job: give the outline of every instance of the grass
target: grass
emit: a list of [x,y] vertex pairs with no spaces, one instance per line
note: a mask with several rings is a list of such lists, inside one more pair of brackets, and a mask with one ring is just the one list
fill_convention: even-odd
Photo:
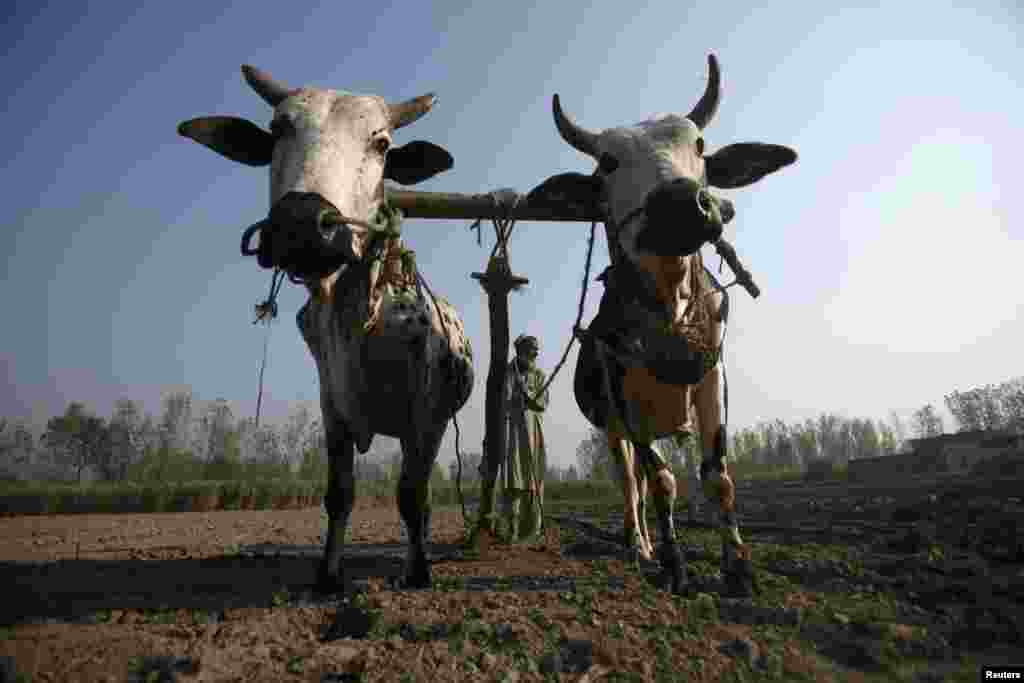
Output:
[[[219,509],[240,509],[243,499],[257,509],[271,509],[275,498],[290,496],[325,496],[326,480],[303,480],[288,476],[264,476],[254,471],[229,480],[199,479],[77,483],[57,482],[0,482],[0,507],[16,515],[88,512],[160,512],[191,509],[191,498],[212,495],[219,497]],[[558,514],[566,511],[600,513],[622,505],[622,495],[619,484],[614,481],[581,480],[577,481],[551,481],[546,484],[545,513]],[[798,481],[804,477],[803,469],[744,463],[730,463],[730,470],[737,481]],[[396,482],[389,480],[364,480],[358,482],[357,497],[382,504],[394,504]],[[459,492],[453,480],[434,480],[431,485],[431,499],[435,506],[459,505]],[[464,482],[461,495],[467,503],[480,501],[480,482]],[[842,481],[846,479],[845,467],[834,467],[823,475],[827,481]],[[676,473],[678,479],[686,479],[686,474],[681,471]]]

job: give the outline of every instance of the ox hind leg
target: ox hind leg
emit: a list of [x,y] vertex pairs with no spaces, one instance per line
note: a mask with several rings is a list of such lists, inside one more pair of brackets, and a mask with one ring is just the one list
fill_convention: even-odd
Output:
[[[316,584],[319,591],[327,593],[345,592],[352,586],[344,575],[342,564],[342,554],[348,522],[353,506],[355,495],[354,456],[354,442],[345,425],[337,419],[324,419],[328,454],[328,482],[325,500],[328,522],[324,553],[318,570]],[[325,416],[330,414],[325,410]]]
[[629,550],[631,560],[635,562],[641,557],[652,560],[655,553],[646,526],[645,503],[647,484],[650,479],[659,530],[660,543],[657,553],[662,569],[668,577],[671,591],[676,594],[682,593],[687,583],[684,559],[676,543],[673,516],[673,509],[676,496],[676,482],[671,470],[651,443],[632,443],[621,435],[609,432],[609,442],[622,476],[626,505],[624,521],[625,544]]
[[408,551],[403,576],[399,583],[400,587],[415,588],[428,588],[433,584],[426,549],[430,534],[431,505],[430,500],[430,478],[444,432],[443,428],[435,432],[401,438],[403,455],[397,494],[398,507],[408,535]]
[[741,539],[736,511],[735,487],[727,471],[727,435],[725,426],[721,421],[721,404],[719,398],[719,386],[720,368],[716,367],[710,371],[696,390],[695,399],[701,436],[703,459],[700,466],[702,489],[710,504],[717,505],[717,514],[714,522],[720,534],[722,542],[721,569],[727,592],[734,595],[749,596],[758,590],[756,577],[753,571],[750,548]]

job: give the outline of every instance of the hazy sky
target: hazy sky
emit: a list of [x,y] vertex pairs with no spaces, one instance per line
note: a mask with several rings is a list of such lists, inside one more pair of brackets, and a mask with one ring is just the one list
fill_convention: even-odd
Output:
[[[77,399],[108,416],[117,397],[135,398],[156,414],[162,393],[188,385],[200,401],[226,397],[238,416],[253,414],[265,328],[252,325],[253,304],[265,297],[270,274],[239,254],[240,232],[267,212],[267,171],[234,164],[175,134],[179,121],[204,114],[242,115],[265,127],[272,111],[243,83],[238,66],[251,62],[294,86],[314,85],[380,95],[393,101],[436,90],[440,101],[431,113],[396,136],[398,144],[419,137],[447,146],[457,163],[418,189],[478,193],[507,186],[525,192],[553,173],[592,170],[592,163],[559,138],[550,111],[553,92],[579,123],[597,129],[636,122],[657,111],[687,112],[704,89],[707,52],[716,52],[723,69],[723,103],[707,134],[709,149],[748,139],[793,146],[799,162],[751,187],[724,192],[738,208],[727,234],[764,292],[758,301],[735,289],[726,351],[732,427],[767,419],[799,420],[826,411],[873,417],[909,412],[950,392],[1022,375],[1024,233],[1019,168],[1024,158],[1021,15],[1014,2],[977,2],[958,8],[909,1],[855,9],[829,3],[800,3],[800,9],[749,10],[744,3],[510,3],[231,3],[213,2],[144,2],[133,11],[121,4],[19,3],[2,30],[4,163],[0,169],[6,216],[0,235],[0,415],[43,421]],[[549,371],[562,353],[575,315],[589,226],[573,223],[522,223],[510,244],[512,270],[532,280],[527,291],[510,296],[512,334],[527,331],[541,337],[540,365]],[[431,286],[460,310],[476,351],[477,386],[459,418],[465,450],[480,448],[489,341],[485,295],[468,273],[483,269],[494,235],[488,224],[482,249],[463,222],[406,221],[403,232]],[[316,368],[293,322],[305,290],[288,284],[280,295],[281,316],[271,328],[264,411],[271,420],[318,396]],[[554,462],[568,465],[587,426],[571,398],[575,351],[553,387],[546,428]],[[586,320],[594,315],[601,290],[595,283],[588,297]],[[608,264],[602,239],[592,273]],[[453,429],[448,430],[441,461],[451,458]]]

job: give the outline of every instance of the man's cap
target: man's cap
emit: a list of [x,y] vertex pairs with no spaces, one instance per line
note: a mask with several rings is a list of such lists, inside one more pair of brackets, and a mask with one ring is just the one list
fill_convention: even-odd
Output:
[[539,350],[539,342],[535,336],[520,334],[514,342],[514,345],[517,350],[524,346]]

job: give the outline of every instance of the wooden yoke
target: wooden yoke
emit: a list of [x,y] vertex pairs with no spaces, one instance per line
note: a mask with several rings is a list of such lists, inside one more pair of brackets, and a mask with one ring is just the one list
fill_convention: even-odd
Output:
[[[555,201],[545,198],[535,198],[520,195],[511,209],[497,204],[492,193],[473,194],[430,192],[398,189],[388,185],[386,192],[389,204],[401,210],[407,218],[438,219],[510,219],[516,221],[604,222],[606,217],[595,207],[579,203]],[[725,287],[738,284],[744,287],[753,298],[759,297],[760,291],[749,272],[739,261],[734,247],[723,237],[713,243],[717,253],[722,257],[736,276],[736,280]]]
[[[484,273],[470,273],[484,288],[488,298],[491,350],[486,388],[484,455],[481,467],[481,497],[477,526],[471,530],[469,544],[481,550],[480,531],[495,533],[496,479],[507,448],[505,392],[504,393],[510,339],[508,293],[529,283],[528,279],[511,273],[506,245],[515,221],[605,222],[606,217],[596,205],[554,199],[541,193],[522,196],[510,190],[479,194],[446,193],[405,190],[386,185],[387,202],[408,218],[436,219],[489,220],[494,222],[497,240]],[[735,251],[723,238],[713,244],[738,278],[731,284],[742,284],[755,299],[760,294],[749,273],[738,261]]]

